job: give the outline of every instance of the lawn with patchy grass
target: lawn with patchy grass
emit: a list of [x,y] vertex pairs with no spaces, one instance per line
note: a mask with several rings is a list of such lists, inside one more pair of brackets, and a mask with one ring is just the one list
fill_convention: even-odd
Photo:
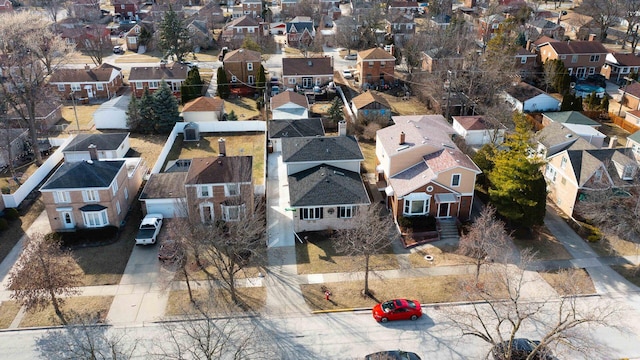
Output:
[[2,262],[24,234],[27,229],[32,225],[35,220],[44,210],[44,205],[39,197],[22,215],[21,213],[19,218],[9,222],[9,226],[8,229],[0,231],[0,256],[0,262]]
[[244,132],[240,133],[232,132],[227,133],[201,133],[200,141],[184,142],[183,135],[178,135],[171,150],[168,155],[164,167],[168,161],[180,159],[190,159],[200,157],[215,157],[219,155],[219,149],[218,140],[224,137],[226,146],[227,156],[233,156],[248,155],[253,156],[253,176],[255,184],[263,184],[265,173],[265,166],[264,162],[266,138],[264,133],[254,132]]
[[149,168],[152,168],[155,164],[164,145],[167,140],[167,135],[149,135],[130,133],[130,149],[127,156],[134,157],[142,157]]
[[380,92],[379,94],[387,100],[391,106],[392,112],[398,115],[419,115],[434,114],[433,111],[428,109],[424,103],[419,100],[416,96],[412,96],[407,100],[401,100],[404,98],[394,96],[386,93]]
[[[585,269],[566,269],[570,272],[570,276],[575,283],[574,289],[577,290],[577,294],[584,295],[595,294],[596,292],[593,282]],[[567,275],[565,272],[558,270],[552,271],[540,271],[539,273],[544,280],[561,296],[574,295],[569,293],[566,286],[562,286],[567,280]]]
[[[81,131],[90,131],[94,126],[93,114],[101,105],[86,105],[77,103],[74,111],[74,107],[71,105],[62,107],[61,111],[62,115],[62,119],[57,122],[57,125],[67,125],[67,131],[72,132],[77,132],[78,126],[79,125]],[[68,135],[64,134],[62,135],[66,137]],[[76,120],[76,112],[77,114],[77,123]]]
[[[214,292],[206,290],[194,290],[193,295],[196,302],[205,313],[212,315],[228,315],[229,312],[236,313],[240,313],[249,311],[254,312],[259,311],[266,305],[266,288],[262,287],[245,287],[236,289],[238,296],[243,303],[243,307],[231,306],[231,300],[227,291],[220,289],[211,290]],[[165,312],[166,316],[196,315],[200,312],[189,300],[188,290],[179,290],[177,291],[171,291]]]
[[640,244],[620,238],[616,236],[611,236],[604,239],[602,239],[596,242],[587,242],[600,256],[627,256],[640,255]]
[[563,260],[572,259],[571,255],[557,238],[550,232],[546,226],[541,226],[536,228],[530,236],[516,236],[514,239],[514,244],[521,250],[529,249],[529,250],[533,251],[537,260]]
[[239,121],[246,120],[261,119],[261,113],[257,108],[256,101],[250,98],[244,97],[238,97],[240,98],[230,99],[224,100],[224,109],[227,114],[232,111],[236,114]]
[[[456,253],[457,246],[445,244],[439,244],[430,244],[424,245],[412,252],[409,256],[409,261],[412,267],[416,268],[440,266],[453,266],[458,265],[473,264],[474,262],[472,258],[462,255]],[[427,254],[433,256],[433,260],[429,261],[424,258]]]
[[[72,311],[79,314],[94,315],[99,314],[102,321],[105,320],[114,297],[112,296],[91,296],[85,297],[81,296],[77,297],[67,298],[62,308],[63,314],[68,314]],[[52,326],[62,325],[58,317],[56,316],[52,306],[48,306],[44,310],[35,312],[27,312],[20,323],[19,327],[29,327]]]
[[613,265],[610,267],[621,275],[627,280],[637,286],[640,286],[640,267],[636,266],[632,264],[627,264],[623,265]]
[[[327,236],[325,232],[308,232],[297,234],[303,239],[307,240],[303,243],[296,242],[296,254],[298,274],[330,273],[356,271],[363,271],[363,258],[360,256],[345,256],[337,252],[333,246],[333,241]],[[370,270],[383,270],[398,269],[399,266],[391,245],[379,254],[375,255],[370,258]]]
[[358,142],[361,150],[364,156],[364,160],[362,164],[366,173],[372,174],[376,174],[377,157],[375,152],[376,146],[375,141],[367,141],[359,140]]
[[16,301],[5,301],[0,304],[0,329],[5,329],[9,327],[17,315],[21,307]]

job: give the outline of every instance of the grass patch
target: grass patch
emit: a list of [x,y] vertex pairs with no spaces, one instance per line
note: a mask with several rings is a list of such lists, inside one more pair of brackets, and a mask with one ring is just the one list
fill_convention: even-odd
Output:
[[255,184],[263,184],[265,173],[265,166],[264,162],[266,138],[264,133],[253,132],[235,133],[205,133],[201,134],[200,142],[183,142],[183,135],[178,135],[167,157],[167,161],[179,159],[190,159],[200,157],[211,157],[218,156],[218,138],[225,138],[226,144],[227,156],[232,156],[249,155],[253,156],[253,176]]
[[[370,281],[369,287],[375,299],[361,296],[364,281],[356,281],[322,284],[309,284],[301,285],[303,296],[308,306],[313,310],[327,310],[343,308],[366,307],[371,307],[377,303],[396,298],[405,298],[418,300],[422,303],[438,303],[458,301],[463,300],[460,295],[460,281],[473,279],[473,275],[445,275],[421,278],[380,280],[376,279]],[[325,286],[332,292],[331,301],[325,301],[323,289]]]
[[[130,149],[127,156],[143,158],[146,164],[149,168],[152,168],[157,160],[162,149],[167,139],[167,135],[149,135],[130,133]],[[118,133],[123,131],[114,131]]]
[[364,141],[360,140],[359,143],[360,148],[364,156],[364,160],[362,164],[366,173],[376,174],[377,157],[375,152],[376,146],[375,141]]
[[9,222],[9,228],[0,232],[0,262],[2,262],[24,234],[27,229],[32,225],[35,220],[44,210],[44,205],[39,197],[18,219]]
[[227,114],[233,111],[237,116],[238,120],[243,120],[260,119],[261,115],[260,111],[256,108],[256,101],[250,98],[244,97],[238,97],[240,98],[230,99],[224,100],[224,109]]
[[[592,281],[585,269],[567,269],[572,280],[572,282],[575,281],[577,294],[587,295],[588,294],[595,294],[596,291]],[[567,282],[567,275],[564,271],[554,270],[555,271],[539,272],[539,273],[544,280],[561,296],[574,295],[568,292],[566,286],[562,286]]]
[[0,329],[5,329],[9,327],[15,318],[19,311],[21,307],[16,301],[5,301],[0,304]]
[[76,102],[77,122],[76,121],[76,117],[73,106],[63,106],[61,110],[62,118],[56,125],[68,125],[67,130],[72,131],[77,131],[78,124],[81,131],[91,130],[94,126],[93,115],[100,105],[83,105]]
[[[81,314],[94,315],[99,313],[101,321],[105,320],[110,307],[113,300],[113,296],[91,296],[89,297],[79,297],[67,298],[62,308],[63,314],[68,314],[72,311]],[[55,313],[52,306],[48,306],[44,310],[36,312],[27,312],[19,325],[21,327],[52,326],[62,325]]]
[[[346,256],[337,252],[333,246],[332,241],[325,232],[307,232],[299,233],[300,237],[307,240],[303,243],[296,242],[296,254],[298,274],[331,273],[351,271],[362,271],[363,258],[360,256]],[[379,254],[375,255],[370,258],[370,270],[383,270],[398,269],[399,267],[396,257],[391,246],[389,246]]]
[[609,122],[601,123],[601,126],[597,129],[611,139],[612,136],[617,136],[618,142],[622,147],[626,146],[627,138],[630,134],[629,132],[623,129],[617,125]]
[[630,264],[623,265],[613,265],[610,267],[621,275],[627,280],[637,286],[640,286],[640,267]]
[[323,116],[327,116],[328,112],[332,105],[330,102],[317,102],[313,104],[312,104],[310,108],[310,111],[316,114],[322,115]]
[[528,236],[519,236],[514,239],[514,243],[518,248],[520,250],[529,249],[534,252],[536,259],[541,260],[563,260],[572,259],[572,257],[562,244],[548,229],[546,226],[540,226],[535,229],[533,233]]
[[620,238],[615,236],[611,236],[596,242],[587,242],[600,256],[629,256],[640,255],[640,244]]
[[[442,244],[442,245],[428,244],[411,253],[408,258],[412,268],[416,268],[442,266],[453,266],[457,265],[470,264],[474,263],[472,258],[462,255],[456,254],[457,247],[453,245]],[[427,255],[432,255],[435,259],[432,261],[428,261],[423,258]]]
[[428,114],[433,114],[434,112],[428,109],[424,103],[422,102],[415,96],[410,97],[409,100],[402,100],[402,97],[398,97],[385,93],[380,93],[380,95],[386,99],[389,103],[393,112],[398,115],[405,115]]
[[[266,305],[266,288],[262,287],[245,287],[237,289],[238,296],[244,304],[244,307],[231,306],[231,300],[227,291],[222,289],[206,290],[197,290],[193,291],[194,299],[208,315],[228,315],[229,312],[236,313],[240,313],[250,311],[259,311]],[[195,315],[199,313],[198,309],[189,301],[188,290],[170,291],[167,307],[165,311],[165,316]]]

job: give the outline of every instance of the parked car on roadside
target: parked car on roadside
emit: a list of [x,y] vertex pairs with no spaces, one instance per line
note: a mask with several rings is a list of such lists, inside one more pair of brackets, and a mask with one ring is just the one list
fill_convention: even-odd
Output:
[[[526,339],[524,338],[516,338],[512,340],[511,349],[511,355],[507,356],[509,342],[507,341],[497,344],[492,348],[491,353],[494,360],[504,360],[508,359],[513,360],[527,360],[531,354],[539,345],[540,341]],[[541,346],[537,350],[533,357],[530,359],[537,360],[554,360],[556,359],[548,348]]]
[[351,70],[349,69],[344,69],[342,72],[342,74],[345,79],[349,79],[353,78],[353,75]]
[[118,45],[113,47],[113,53],[116,54],[123,54],[125,52],[122,46],[120,45]]
[[416,320],[422,316],[421,304],[416,300],[398,299],[394,299],[375,305],[372,310],[372,315],[376,321],[386,323],[387,321],[404,320]]
[[388,351],[383,351],[370,354],[365,356],[365,360],[422,360],[416,353],[399,350],[390,350]]
[[347,60],[356,60],[357,58],[357,54],[348,54],[344,56],[344,59]]

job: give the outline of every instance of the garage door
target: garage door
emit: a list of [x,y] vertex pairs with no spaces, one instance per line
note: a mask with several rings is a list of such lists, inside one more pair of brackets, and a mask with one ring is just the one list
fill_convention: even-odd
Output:
[[146,205],[147,214],[152,213],[159,213],[163,214],[165,218],[171,218],[175,217],[177,210],[176,206],[174,201],[169,200],[165,202],[155,202],[151,203],[147,202]]

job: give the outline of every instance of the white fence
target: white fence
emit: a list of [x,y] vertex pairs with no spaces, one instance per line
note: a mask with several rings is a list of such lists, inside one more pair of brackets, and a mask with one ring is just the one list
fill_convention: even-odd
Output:
[[23,200],[28,196],[31,191],[37,187],[64,157],[62,152],[64,148],[71,141],[73,137],[69,137],[64,139],[50,139],[51,145],[60,147],[31,175],[13,194],[2,194],[3,202],[4,200],[5,207],[10,208],[18,207]]

